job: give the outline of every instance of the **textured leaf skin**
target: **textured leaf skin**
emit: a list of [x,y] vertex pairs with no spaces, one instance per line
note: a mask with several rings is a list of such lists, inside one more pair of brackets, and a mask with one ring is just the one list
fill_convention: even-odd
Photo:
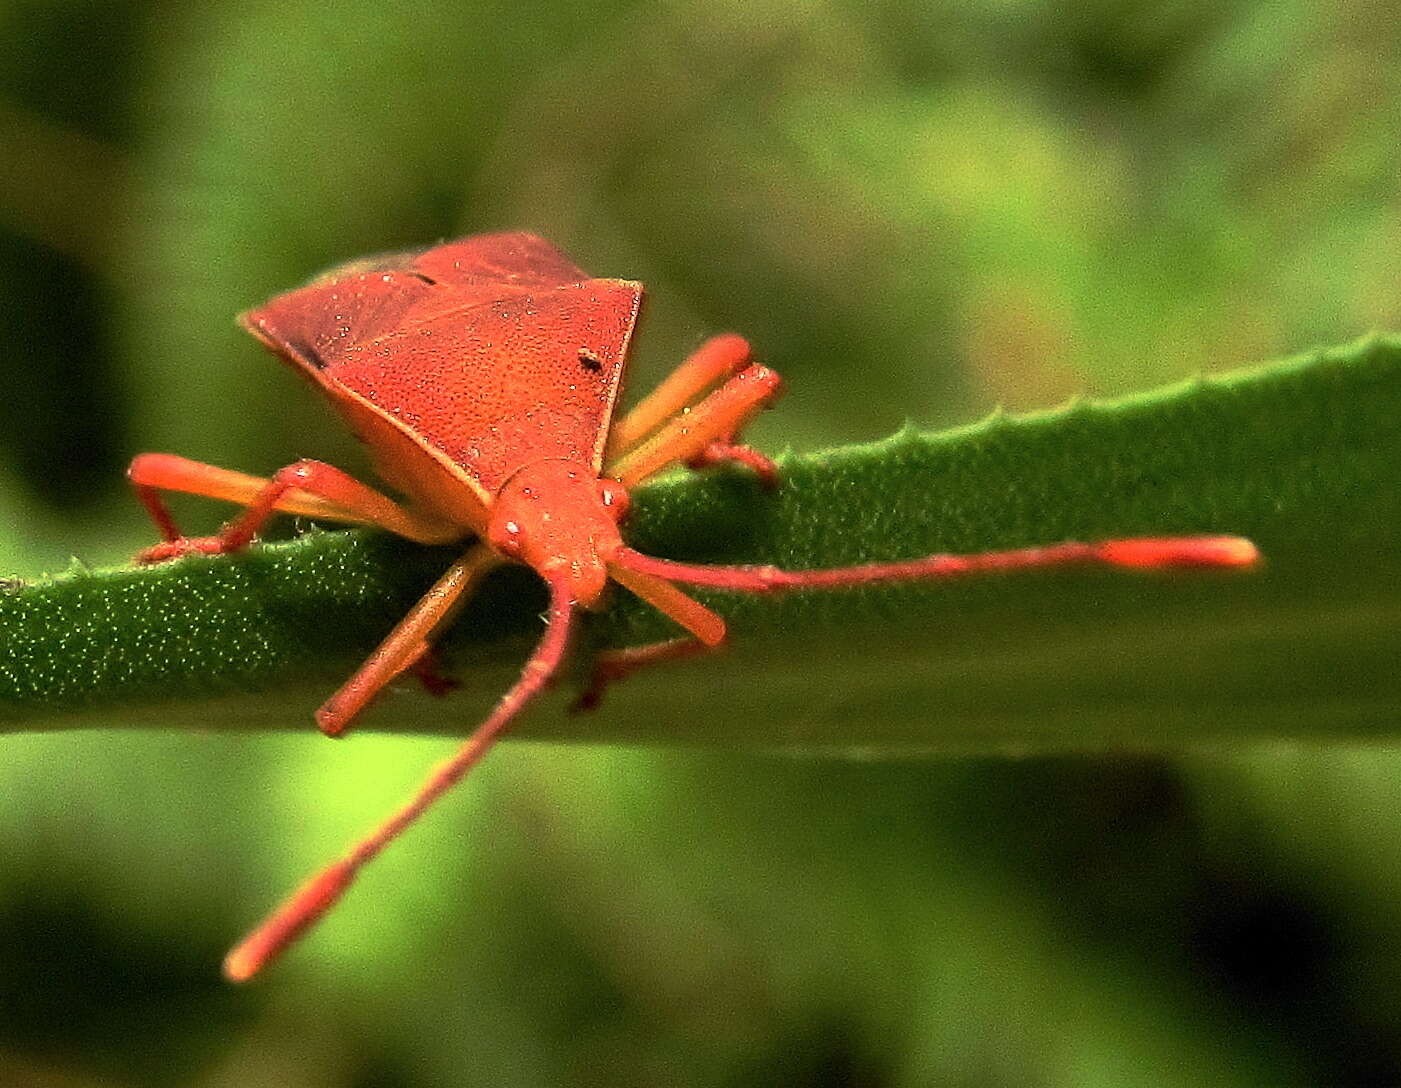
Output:
[[[638,549],[677,558],[804,567],[1135,534],[1226,532],[1254,537],[1268,559],[1259,572],[1142,574],[1097,570],[1057,571],[797,596],[704,595],[732,620],[733,647],[722,657],[657,671],[613,691],[600,713],[571,719],[550,708],[530,716],[520,734],[597,741],[740,744],[892,754],[966,750],[1167,749],[1251,740],[1395,739],[1401,730],[1401,492],[1401,341],[1379,339],[1104,404],[1082,403],[1022,418],[997,417],[937,436],[908,429],[880,443],[782,459],[784,485],[770,496],[739,471],[670,480],[638,493],[627,537]],[[310,728],[310,711],[445,565],[451,554],[360,531],[317,533],[234,557],[198,557],[155,568],[71,573],[0,595],[0,711],[8,729],[118,726]],[[441,702],[402,687],[366,715],[365,728],[462,733],[507,681],[535,632],[543,594],[524,569],[495,575],[446,640],[447,659],[465,687]],[[592,645],[620,645],[669,634],[665,622],[619,590],[585,636]]]

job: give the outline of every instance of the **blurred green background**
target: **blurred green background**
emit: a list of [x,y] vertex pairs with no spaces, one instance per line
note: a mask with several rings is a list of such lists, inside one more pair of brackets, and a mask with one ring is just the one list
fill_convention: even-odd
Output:
[[[790,395],[756,430],[760,445],[808,447],[884,436],[909,418],[931,426],[1149,385],[1401,326],[1401,30],[1389,3],[1051,3],[1044,0],[552,4],[279,0],[219,4],[11,0],[0,7],[0,448],[0,574],[121,562],[152,535],[121,479],[132,453],[157,448],[261,473],[308,454],[362,470],[362,456],[297,378],[233,328],[231,315],[339,260],[483,230],[526,227],[556,240],[589,270],[648,282],[651,314],[635,356],[633,390],[645,388],[708,333],[742,330],[790,381]],[[1401,759],[1396,752],[1301,748],[1216,752],[1186,759],[974,759],[896,764],[507,744],[427,823],[375,865],[347,906],[262,983],[234,990],[216,974],[223,949],[297,878],[401,797],[447,742],[368,736],[330,744],[306,737],[110,734],[3,737],[0,761],[0,1084],[260,1086],[575,1085],[1377,1085],[1401,1083]],[[179,511],[211,529],[222,511],[192,502]]]

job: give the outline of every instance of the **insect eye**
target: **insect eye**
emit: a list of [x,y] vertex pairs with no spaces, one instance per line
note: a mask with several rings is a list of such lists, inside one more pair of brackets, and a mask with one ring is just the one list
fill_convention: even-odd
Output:
[[493,523],[489,530],[489,542],[497,552],[509,558],[520,558],[522,551],[521,530],[519,524],[513,520],[506,520]]
[[599,496],[603,506],[612,514],[615,520],[622,521],[627,515],[630,509],[630,496],[622,484],[615,480],[601,479],[599,483]]

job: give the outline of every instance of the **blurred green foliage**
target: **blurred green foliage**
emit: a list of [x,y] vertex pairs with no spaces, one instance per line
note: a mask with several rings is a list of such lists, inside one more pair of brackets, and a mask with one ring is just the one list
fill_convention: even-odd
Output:
[[[0,330],[10,349],[0,404],[0,562],[16,575],[117,561],[150,537],[119,479],[129,453],[153,447],[260,472],[304,454],[364,466],[319,403],[231,325],[231,314],[339,259],[484,229],[525,226],[555,239],[591,270],[645,279],[653,295],[633,388],[645,387],[708,332],[738,328],[791,380],[792,394],[757,429],[762,445],[801,447],[882,436],[907,417],[932,425],[1138,387],[1401,325],[1401,28],[1380,1],[1059,5],[1043,1],[543,5],[268,1],[217,4],[13,0],[0,12]],[[890,764],[506,744],[438,816],[381,860],[343,912],[263,985],[229,992],[214,974],[223,946],[284,887],[405,792],[443,742],[111,734],[4,737],[0,771],[0,1082],[63,1085],[775,1084],[946,1085],[1381,1084],[1401,1082],[1398,757],[1384,750],[1250,748],[1179,760],[959,760]],[[192,503],[179,512],[209,526],[219,515]],[[719,689],[706,700],[718,722],[731,712]]]

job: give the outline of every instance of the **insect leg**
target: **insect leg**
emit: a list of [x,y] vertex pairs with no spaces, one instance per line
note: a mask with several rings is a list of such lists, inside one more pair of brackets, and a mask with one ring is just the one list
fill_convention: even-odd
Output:
[[[716,648],[724,642],[726,637],[726,626],[722,617],[678,589],[667,580],[668,575],[656,576],[620,559],[608,563],[609,575],[637,596],[653,606],[689,632],[707,648]],[[623,547],[617,554],[629,557],[639,554]]]
[[688,658],[720,648],[728,638],[724,619],[662,578],[609,563],[609,576],[689,632],[690,636],[614,651],[605,651],[597,655],[588,683],[571,707],[571,711],[591,710],[598,706],[607,687],[651,665]]
[[485,545],[477,544],[456,561],[394,628],[382,643],[347,682],[316,711],[315,716],[319,729],[328,736],[341,736],[353,719],[383,686],[420,660],[428,649],[430,640],[449,620],[484,574],[502,561]]
[[743,370],[750,362],[751,350],[747,341],[733,333],[708,339],[610,430],[606,456],[610,459],[615,458],[644,438],[671,417],[679,413],[697,398],[722,380]]
[[245,981],[282,952],[336,904],[361,869],[413,823],[476,764],[505,729],[556,674],[564,658],[570,631],[573,606],[567,582],[551,582],[548,626],[543,639],[523,669],[521,676],[455,754],[434,769],[415,795],[379,827],[353,845],[346,854],[306,882],[246,938],[227,955],[223,973],[232,981]]
[[[241,505],[249,505],[269,483],[267,479],[225,469],[173,455],[149,453],[135,457],[128,468],[128,475],[139,500],[146,506],[165,541],[174,541],[182,537],[158,492],[164,491],[186,492]],[[323,519],[362,523],[365,519],[339,506],[294,488],[282,496],[277,507],[280,511]]]
[[[716,445],[734,450],[730,441],[743,425],[777,395],[781,388],[781,380],[776,372],[764,366],[753,365],[732,377],[690,410],[673,418],[651,437],[608,466],[607,473],[630,487],[675,463],[709,459]],[[767,471],[772,471],[772,465],[763,458]],[[721,459],[727,459],[725,454],[715,454]]]
[[596,655],[587,685],[569,708],[571,712],[592,711],[599,706],[608,688],[635,673],[660,664],[688,659],[715,649],[694,637],[681,637],[645,645],[601,652]]
[[402,671],[415,676],[425,691],[436,697],[445,696],[460,686],[457,681],[441,673],[434,647],[430,642],[422,643],[414,656]]
[[742,464],[751,469],[767,490],[774,490],[779,482],[777,466],[771,459],[750,446],[734,443],[734,434],[712,442],[694,456],[686,460],[687,467],[697,469],[729,463]]
[[[128,472],[131,480],[166,540],[140,553],[138,561],[155,562],[193,552],[217,553],[241,550],[275,510],[360,524],[372,524],[421,543],[442,543],[463,535],[459,529],[410,511],[334,467],[318,461],[302,460],[279,470],[270,480],[253,477],[167,455],[151,454],[136,458]],[[246,505],[248,510],[228,523],[215,537],[180,537],[157,490],[187,491]]]
[[687,564],[646,556],[625,547],[614,553],[610,568],[690,584],[744,592],[768,592],[786,589],[839,588],[882,582],[934,579],[982,572],[1001,571],[1075,563],[1096,563],[1135,568],[1186,567],[1249,567],[1260,558],[1252,541],[1235,536],[1185,536],[1156,538],[1132,538],[1093,543],[1067,542],[1048,546],[966,555],[934,555],[911,560],[802,571],[789,571],[771,566],[714,566]]

